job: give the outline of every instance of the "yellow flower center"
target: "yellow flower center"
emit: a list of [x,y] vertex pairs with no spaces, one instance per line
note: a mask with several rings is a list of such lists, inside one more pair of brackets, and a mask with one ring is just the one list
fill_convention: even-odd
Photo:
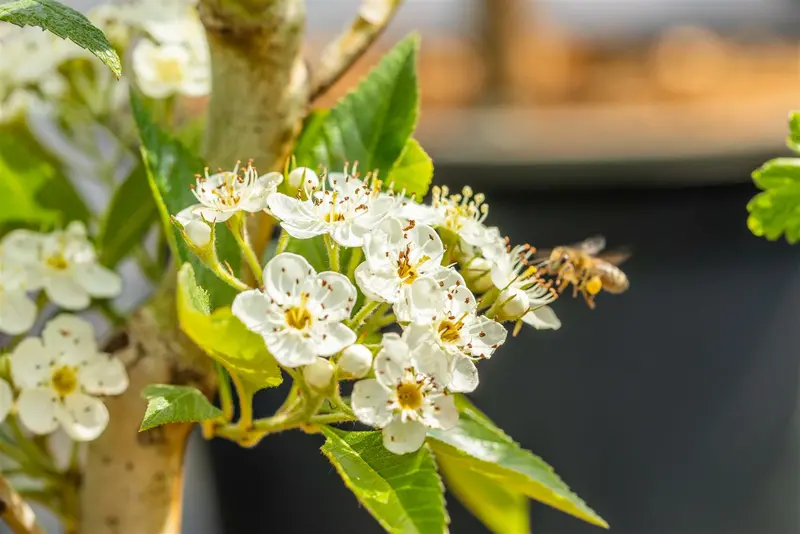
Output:
[[64,270],[69,267],[69,263],[61,252],[54,253],[56,254],[48,256],[46,260],[46,264],[50,267],[56,270]]
[[312,321],[311,313],[306,308],[301,306],[299,307],[293,307],[287,310],[285,314],[286,321],[289,326],[298,330],[304,330],[309,326]]
[[452,343],[457,342],[460,338],[460,329],[462,325],[461,323],[456,323],[446,320],[440,323],[438,327],[438,332],[441,340],[446,343]]
[[75,368],[68,366],[63,366],[58,368],[52,373],[51,382],[53,389],[62,397],[70,394],[78,387],[78,378]]
[[155,66],[158,76],[163,82],[175,84],[180,82],[183,78],[183,72],[181,64],[176,58],[163,58],[155,62]]
[[330,223],[344,221],[346,217],[341,213],[332,211],[325,214],[324,219],[326,222]]
[[424,397],[422,391],[422,384],[415,382],[404,382],[397,386],[397,400],[400,407],[406,410],[417,410],[422,407]]

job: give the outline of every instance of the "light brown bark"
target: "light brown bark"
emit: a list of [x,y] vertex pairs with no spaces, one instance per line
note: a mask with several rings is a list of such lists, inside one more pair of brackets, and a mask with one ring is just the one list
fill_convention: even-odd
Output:
[[206,392],[213,391],[214,378],[209,359],[203,356],[173,327],[174,319],[155,314],[152,308],[145,308],[136,313],[129,321],[124,332],[115,340],[119,347],[114,351],[128,366],[130,386],[124,395],[107,399],[107,405],[111,416],[108,427],[101,437],[89,445],[87,463],[81,489],[80,532],[86,534],[180,534],[182,466],[186,443],[192,424],[172,424],[144,432],[138,432],[146,404],[140,395],[145,386],[155,383],[190,384]]

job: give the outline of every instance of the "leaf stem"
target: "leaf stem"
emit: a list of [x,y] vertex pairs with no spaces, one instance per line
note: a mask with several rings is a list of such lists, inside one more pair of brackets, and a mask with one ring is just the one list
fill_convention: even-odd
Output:
[[226,224],[242,252],[247,263],[255,278],[259,286],[263,284],[262,271],[262,267],[258,258],[251,244],[247,234],[247,225],[243,214],[240,212],[235,214],[232,218],[228,220]]
[[362,325],[376,310],[381,304],[381,302],[369,300],[367,300],[357,314],[348,322],[348,326],[356,330],[358,330]]
[[276,255],[284,252],[288,246],[290,236],[286,230],[282,229],[280,235],[276,250]]
[[331,270],[336,272],[340,272],[340,249],[339,245],[335,242],[329,234],[324,234],[324,240],[326,245],[327,253],[328,251],[329,265]]
[[230,374],[233,383],[236,389],[237,395],[239,400],[240,414],[236,427],[245,432],[253,428],[252,396],[248,391],[241,379],[235,374]]
[[350,257],[348,264],[347,272],[347,276],[350,280],[354,280],[354,273],[356,269],[361,262],[363,255],[363,249],[359,247],[352,249]]
[[229,422],[233,419],[234,411],[232,396],[229,378],[229,374],[223,366],[219,363],[215,362],[216,371],[217,371],[219,395],[221,407],[225,420]]

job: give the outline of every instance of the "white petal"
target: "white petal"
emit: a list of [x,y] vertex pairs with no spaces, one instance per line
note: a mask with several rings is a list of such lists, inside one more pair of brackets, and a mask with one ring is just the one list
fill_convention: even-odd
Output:
[[122,287],[122,279],[117,273],[106,268],[96,263],[84,263],[74,265],[71,271],[79,284],[92,296],[96,298],[112,298],[117,296],[121,293]]
[[397,276],[395,272],[386,270],[378,271],[372,271],[368,262],[362,262],[356,269],[354,274],[357,284],[364,294],[371,300],[382,302],[396,303],[400,301],[401,295],[400,287],[402,282]]
[[87,366],[79,369],[79,375],[80,383],[87,392],[96,395],[117,395],[122,393],[127,389],[129,382],[126,368],[120,359],[109,354],[101,353],[93,362]]
[[470,358],[457,354],[452,356],[450,383],[446,385],[451,392],[459,392],[468,393],[474,391],[477,387],[479,383],[479,378],[478,371],[474,363]]
[[460,317],[465,313],[472,314],[477,306],[475,298],[471,291],[467,288],[465,284],[454,286],[448,290],[445,302],[448,315]]
[[259,290],[248,290],[236,295],[232,304],[232,313],[250,330],[256,332],[263,332],[265,327],[265,322],[271,307],[270,299],[263,293]]
[[297,167],[290,172],[288,176],[288,184],[293,189],[298,189],[302,186],[305,190],[311,190],[316,189],[319,184],[319,178],[314,170],[304,167]]
[[418,347],[427,345],[436,344],[438,337],[433,327],[433,324],[429,321],[426,325],[410,323],[403,334],[403,339],[409,347]]
[[357,295],[357,291],[347,277],[339,273],[331,272],[325,272],[318,274],[310,293],[310,300],[320,303],[323,307],[323,311],[320,316],[327,316],[327,321],[340,321],[349,317]]
[[395,264],[391,263],[396,260],[398,252],[405,249],[406,243],[403,238],[403,223],[397,219],[385,219],[364,238],[364,251],[366,259],[374,271]]
[[299,295],[301,284],[307,279],[317,274],[305,258],[294,253],[281,253],[268,262],[264,270],[263,276],[266,294],[279,304],[286,304]]
[[490,358],[495,349],[495,347],[504,343],[507,337],[508,332],[504,326],[484,316],[478,316],[468,322],[466,320],[462,332],[462,339],[466,339],[473,347],[467,349],[470,354],[476,357]]
[[105,405],[100,399],[80,393],[74,393],[65,397],[63,404],[56,405],[55,415],[68,435],[75,441],[90,441],[96,439],[105,429],[109,420],[109,413]]
[[0,422],[4,421],[11,409],[12,408],[14,399],[12,390],[9,384],[4,380],[0,379]]
[[526,292],[519,288],[511,287],[499,293],[498,300],[502,305],[499,311],[499,318],[503,320],[511,320],[519,318],[529,310],[530,306],[530,300]]
[[429,324],[438,317],[440,316],[445,307],[445,303],[446,295],[438,283],[433,278],[427,277],[421,277],[412,283],[410,289],[407,294],[407,298],[409,317],[411,321],[420,324]]
[[211,228],[196,212],[197,208],[202,208],[202,204],[197,204],[184,209],[178,213],[175,218],[183,227],[184,231],[193,244],[199,247],[204,247],[210,242],[211,236]]
[[18,229],[7,234],[0,243],[2,250],[3,259],[24,264],[37,263],[39,259],[43,236],[42,234],[28,230]]
[[196,214],[210,223],[215,223],[224,222],[231,218],[238,210],[236,209],[230,209],[224,210],[206,207],[197,207],[195,211]]
[[339,323],[318,323],[313,326],[310,333],[311,340],[314,342],[316,354],[320,356],[330,356],[339,352],[356,341],[356,334],[349,328],[343,324]]
[[331,233],[331,237],[340,245],[343,247],[359,247],[363,245],[364,241],[363,237],[366,232],[366,229],[359,228],[355,223],[341,222],[336,225]]
[[90,298],[88,292],[74,279],[72,275],[65,272],[59,272],[51,275],[44,283],[44,288],[51,301],[62,308],[72,310],[79,310],[88,307],[90,303]]
[[550,306],[543,306],[530,311],[522,317],[523,322],[532,326],[537,329],[551,329],[556,330],[561,327],[561,322],[556,315]]
[[10,362],[12,375],[15,385],[19,388],[33,388],[38,387],[49,380],[50,374],[50,363],[57,360],[57,353],[49,348],[45,348],[40,338],[29,337],[23,340],[12,352]]
[[305,204],[308,201],[304,201],[279,193],[273,193],[268,196],[267,201],[268,206],[273,215],[278,219],[282,221],[290,221],[294,222],[308,219],[308,213]]
[[47,434],[52,432],[57,428],[59,423],[55,416],[56,409],[56,405],[58,401],[56,394],[48,388],[36,388],[32,389],[23,389],[17,400],[17,413],[23,425],[35,434]]
[[424,443],[427,431],[424,425],[416,421],[411,421],[403,422],[399,419],[396,419],[383,429],[383,442],[386,449],[395,454],[405,454],[417,451]]
[[367,379],[356,382],[353,388],[351,399],[352,408],[357,418],[363,423],[371,426],[382,427],[391,422],[392,414],[389,409],[390,399],[389,391],[385,388],[375,379]]
[[446,353],[436,344],[431,343],[427,344],[413,346],[412,353],[412,360],[415,370],[431,377],[440,388],[445,388],[450,381],[449,361]]
[[44,344],[48,349],[60,354],[60,361],[67,363],[81,363],[98,354],[94,328],[89,322],[71,314],[60,314],[46,324],[42,333],[42,337]]
[[459,418],[459,414],[452,395],[442,394],[427,398],[427,402],[423,408],[423,417],[422,421],[426,426],[444,430],[448,430],[456,426]]
[[314,362],[303,367],[303,377],[306,383],[312,387],[319,390],[328,388],[331,384],[334,374],[334,368],[332,363],[327,359],[317,357]]
[[0,292],[0,332],[12,335],[17,335],[27,331],[33,326],[37,315],[37,307],[22,290],[10,291]]
[[291,329],[278,332],[264,334],[264,339],[268,349],[278,363],[286,367],[293,368],[313,363],[317,355],[315,349],[315,345],[310,339],[306,338],[300,333]]
[[407,343],[396,334],[392,333],[388,333],[383,336],[382,347],[375,359],[374,364],[376,378],[384,385],[389,388],[395,387],[403,378],[405,374],[405,369],[411,366],[411,352]]

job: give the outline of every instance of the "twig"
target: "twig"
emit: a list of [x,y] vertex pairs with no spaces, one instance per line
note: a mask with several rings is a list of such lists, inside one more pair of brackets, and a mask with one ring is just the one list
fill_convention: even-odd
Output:
[[348,28],[333,41],[326,46],[322,53],[319,66],[313,76],[311,86],[309,103],[313,101],[324,93],[354,64],[380,35],[392,19],[402,0],[364,0],[356,17]]
[[45,531],[38,525],[33,511],[17,492],[15,492],[5,478],[0,477],[0,509],[1,507],[0,516],[14,534],[45,534]]

